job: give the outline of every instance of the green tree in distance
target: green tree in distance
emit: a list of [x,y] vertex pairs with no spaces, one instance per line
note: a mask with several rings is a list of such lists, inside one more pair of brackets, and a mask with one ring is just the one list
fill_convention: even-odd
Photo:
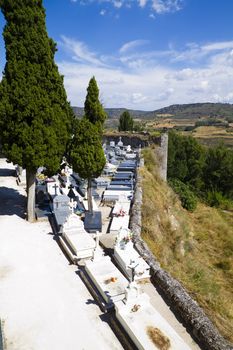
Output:
[[45,11],[41,0],[0,0],[0,7],[6,21],[3,35],[5,40],[6,56],[6,63],[0,87],[1,138],[4,153],[9,160],[22,166],[26,169],[27,185],[27,219],[32,222],[35,217],[35,180],[37,168],[42,165],[46,167],[48,172],[53,173],[58,170],[70,136],[73,113],[69,104],[63,84],[63,79],[60,75],[54,61],[56,45],[47,35],[45,20]]
[[106,119],[106,114],[104,110],[102,105],[99,100],[99,91],[97,83],[95,78],[94,76],[90,79],[89,84],[87,90],[87,94],[84,106],[85,118],[87,118],[90,122],[94,124],[98,127],[100,136],[102,135],[103,130],[103,126]]
[[128,111],[124,111],[121,115],[119,120],[119,124],[118,129],[120,131],[132,131],[133,129],[133,119]]
[[71,149],[69,160],[73,167],[74,171],[78,173],[81,177],[88,180],[88,210],[93,214],[92,194],[91,187],[91,182],[93,178],[100,176],[103,169],[106,161],[104,153],[99,135],[97,125],[92,124],[88,119],[84,118],[81,120],[75,120],[74,127],[74,136],[72,140]]
[[206,162],[205,164],[204,171],[205,187],[207,191],[214,192],[218,192],[227,198],[233,200],[233,151],[226,148],[223,144],[221,144],[209,149],[207,152]]

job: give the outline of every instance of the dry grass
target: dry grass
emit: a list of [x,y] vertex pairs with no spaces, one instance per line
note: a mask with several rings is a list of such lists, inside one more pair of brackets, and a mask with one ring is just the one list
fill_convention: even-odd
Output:
[[147,333],[150,338],[154,344],[155,344],[158,349],[163,350],[169,350],[170,348],[170,342],[169,338],[164,335],[158,328],[152,327],[147,327]]
[[219,142],[223,142],[227,147],[233,147],[233,132],[229,130],[224,127],[206,126],[202,126],[197,128],[193,131],[191,132],[183,132],[183,134],[190,135],[197,139],[203,144],[207,146],[214,146],[218,144]]
[[153,158],[151,151],[146,151],[145,164],[149,164],[149,170],[145,167],[141,172],[143,180],[143,201],[142,216],[143,230],[142,235],[150,248],[163,267],[182,283],[192,296],[205,310],[205,311],[221,332],[228,340],[233,341],[233,306],[232,302],[233,298],[233,212],[223,211],[208,207],[200,203],[194,213],[189,213],[181,207],[178,198],[166,183],[160,181],[156,173],[156,162]]

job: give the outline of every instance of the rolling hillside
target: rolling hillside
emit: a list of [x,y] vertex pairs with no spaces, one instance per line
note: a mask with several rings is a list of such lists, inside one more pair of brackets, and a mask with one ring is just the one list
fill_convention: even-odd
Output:
[[[173,105],[166,107],[153,111],[129,110],[130,114],[135,118],[144,119],[152,119],[158,117],[167,117],[183,119],[195,119],[203,117],[218,118],[222,118],[233,117],[233,105],[225,103],[198,103],[194,104],[179,104]],[[106,108],[105,110],[108,115],[109,119],[119,119],[120,115],[127,109],[123,108]],[[73,107],[75,114],[80,117],[84,114],[84,109],[80,107]]]

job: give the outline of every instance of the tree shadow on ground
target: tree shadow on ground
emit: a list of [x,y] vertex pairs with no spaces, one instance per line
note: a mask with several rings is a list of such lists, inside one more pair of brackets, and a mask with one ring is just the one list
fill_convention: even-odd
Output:
[[5,177],[11,176],[15,176],[16,174],[15,170],[13,169],[1,168],[0,171],[0,176]]
[[25,218],[26,198],[25,196],[21,195],[18,191],[11,188],[5,187],[0,187],[0,215],[16,215],[22,218]]

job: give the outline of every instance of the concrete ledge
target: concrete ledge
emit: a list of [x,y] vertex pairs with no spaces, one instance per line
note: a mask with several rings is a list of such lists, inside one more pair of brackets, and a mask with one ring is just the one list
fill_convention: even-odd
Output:
[[190,333],[197,341],[203,350],[233,350],[233,345],[228,342],[223,338],[210,320],[206,315],[201,307],[190,296],[182,285],[161,268],[159,263],[149,249],[146,243],[141,238],[141,214],[142,198],[141,179],[139,175],[137,178],[137,184],[135,190],[134,202],[132,206],[132,213],[130,227],[134,235],[134,239],[135,247],[139,253],[146,261],[150,265],[151,269],[152,282],[160,289],[162,295],[166,300],[169,305],[171,305],[176,314],[182,321],[185,326],[189,329]]

